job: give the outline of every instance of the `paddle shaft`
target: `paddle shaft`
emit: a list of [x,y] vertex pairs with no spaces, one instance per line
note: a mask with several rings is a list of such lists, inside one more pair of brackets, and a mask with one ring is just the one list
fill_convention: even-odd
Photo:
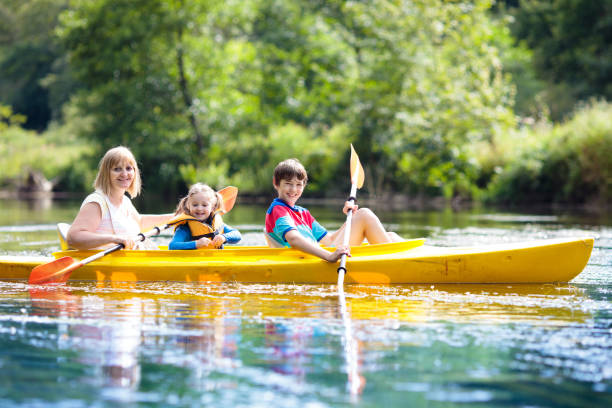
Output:
[[[117,244],[117,245],[84,259],[80,261],[78,265],[82,266],[89,263],[101,258],[111,253],[124,248],[124,244]],[[144,234],[139,232],[136,242],[142,242],[148,237],[156,236],[160,234],[164,230],[170,227],[170,224],[166,224],[165,226],[161,227],[156,226],[151,230]]]
[[[344,235],[343,240],[343,245],[348,245],[350,238],[351,226],[353,211],[349,210],[347,214],[347,219],[345,225]],[[340,262],[340,266],[338,268],[338,285],[343,285],[345,273],[346,273],[346,261],[347,257],[346,254],[342,254]],[[357,184],[353,182],[351,188],[350,196],[348,201],[353,201],[354,205],[356,202],[356,198]]]

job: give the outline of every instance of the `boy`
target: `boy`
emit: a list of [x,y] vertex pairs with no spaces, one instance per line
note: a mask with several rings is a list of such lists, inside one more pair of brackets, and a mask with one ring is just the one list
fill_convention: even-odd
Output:
[[[292,247],[321,258],[329,262],[337,262],[344,253],[350,256],[350,247],[342,244],[346,223],[337,231],[330,233],[316,221],[307,209],[294,205],[301,196],[308,180],[307,172],[301,163],[296,159],[288,159],[278,164],[274,170],[273,183],[278,195],[267,210],[265,226],[266,233],[272,242],[270,246],[281,245],[287,247]],[[353,213],[349,242],[350,245],[360,245],[366,238],[370,244],[397,242],[404,240],[394,232],[387,232],[376,215],[368,209],[360,209],[348,200],[344,205],[343,211],[346,215],[350,209]],[[322,248],[319,244],[336,247],[336,251],[330,252]]]

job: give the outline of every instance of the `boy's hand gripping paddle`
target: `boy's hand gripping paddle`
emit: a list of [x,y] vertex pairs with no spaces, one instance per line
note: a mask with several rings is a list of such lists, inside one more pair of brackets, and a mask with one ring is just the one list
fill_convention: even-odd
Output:
[[[80,261],[68,256],[63,257],[48,263],[36,266],[32,271],[29,278],[29,284],[58,284],[65,283],[68,279],[72,271],[84,265],[103,257],[108,254],[124,248],[124,244],[119,244],[115,246],[98,253]],[[238,193],[238,189],[233,186],[229,186],[218,191],[223,199],[220,213],[224,214],[230,211],[234,206]],[[177,222],[177,216],[163,226],[156,226],[146,233],[140,233],[136,241],[139,242],[143,241],[148,237],[159,235],[164,230],[170,227]]]
[[[356,196],[357,190],[363,186],[364,180],[364,172],[357,154],[351,143],[350,169],[351,179],[351,192],[348,201],[352,200],[355,205],[356,202]],[[353,211],[349,209],[347,216],[346,225],[344,233],[343,245],[348,245],[350,236],[351,224]],[[346,271],[346,253],[341,258],[340,266],[338,268],[338,285],[343,285]]]

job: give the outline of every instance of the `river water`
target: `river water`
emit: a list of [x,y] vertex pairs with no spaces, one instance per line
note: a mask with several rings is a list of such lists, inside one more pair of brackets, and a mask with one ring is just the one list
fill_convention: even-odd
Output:
[[[430,245],[459,246],[590,235],[596,238],[594,251],[585,270],[569,284],[543,285],[436,285],[348,286],[340,293],[335,285],[269,285],[169,283],[112,283],[69,282],[66,287],[35,289],[22,282],[0,280],[0,406],[5,407],[272,406],[327,407],[345,406],[510,407],[612,407],[612,221],[608,215],[591,215],[574,211],[497,211],[480,208],[467,211],[377,211],[385,225],[406,237],[425,237]],[[0,255],[49,254],[58,249],[55,222],[70,222],[78,209],[78,201],[23,201],[0,199]],[[261,228],[266,208],[238,203],[225,220],[243,232],[243,244],[264,244]],[[312,213],[331,229],[340,225],[343,219],[337,208],[311,207]],[[162,236],[157,242],[166,243],[170,236]]]

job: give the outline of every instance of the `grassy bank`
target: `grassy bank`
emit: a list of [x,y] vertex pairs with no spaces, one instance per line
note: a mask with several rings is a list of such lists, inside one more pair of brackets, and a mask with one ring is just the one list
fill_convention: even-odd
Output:
[[499,204],[537,204],[541,203],[606,205],[612,201],[612,109],[612,105],[606,102],[593,102],[580,108],[565,122],[554,125],[546,123],[539,123],[499,137],[486,149],[481,151],[479,159],[482,164],[483,175],[491,178],[485,187],[484,199],[489,202]]

